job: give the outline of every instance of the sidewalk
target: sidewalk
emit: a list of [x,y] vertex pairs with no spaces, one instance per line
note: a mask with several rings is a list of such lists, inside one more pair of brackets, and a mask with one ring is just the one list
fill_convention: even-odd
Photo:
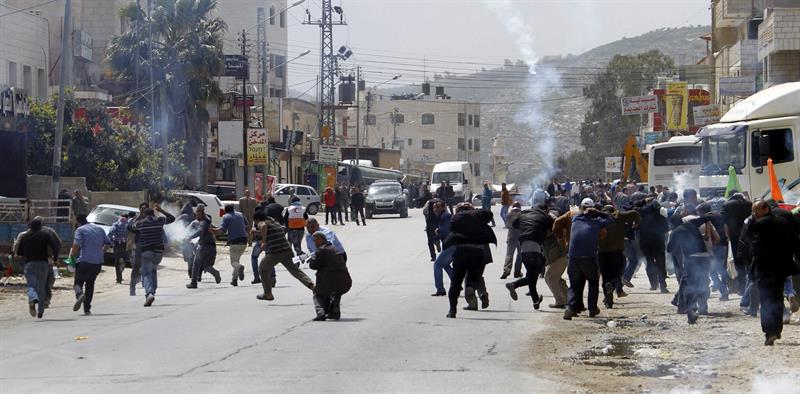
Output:
[[[793,314],[790,325],[785,325],[781,339],[772,347],[765,346],[759,319],[744,315],[739,309],[739,295],[731,295],[731,301],[719,302],[719,293],[713,293],[709,303],[709,315],[700,317],[696,325],[692,326],[687,323],[685,315],[678,315],[670,302],[673,295],[650,291],[642,269],[633,289],[626,289],[630,296],[615,300],[614,310],[605,309],[595,318],[589,318],[586,312],[571,321],[562,320],[562,310],[543,309],[554,314],[547,331],[533,339],[530,354],[532,370],[544,371],[575,391],[598,392],[618,391],[651,392],[694,391],[728,393],[733,392],[800,393],[800,313]],[[673,293],[678,289],[672,277],[668,282]]]

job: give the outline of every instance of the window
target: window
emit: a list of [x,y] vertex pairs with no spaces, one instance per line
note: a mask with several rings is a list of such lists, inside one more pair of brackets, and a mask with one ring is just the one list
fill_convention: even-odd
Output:
[[471,127],[473,124],[473,115],[469,114],[471,115],[468,115],[468,123]]
[[429,140],[423,139],[422,142],[422,148],[425,149],[435,149],[435,140]]
[[16,87],[18,82],[17,77],[17,63],[13,62],[9,62],[8,65],[8,85],[11,87]]
[[285,74],[285,65],[286,67],[285,61],[286,61],[284,56],[278,56],[276,55],[272,60],[275,62],[271,64],[274,69],[275,75],[278,78],[284,78]]
[[276,12],[274,7],[270,7],[270,11],[269,15],[270,15],[269,21],[270,25],[275,25],[275,14]]
[[30,66],[23,66],[23,88],[28,96],[33,96],[33,87],[32,70]]
[[474,126],[476,127],[480,127],[480,116],[478,115],[474,115]]
[[773,164],[777,164],[794,161],[794,149],[791,129],[777,129],[775,130],[757,130],[752,133],[752,162],[754,167],[766,166],[769,158],[773,159]]
[[376,125],[376,116],[371,114],[367,115],[365,115],[364,119],[364,123],[367,125]]
[[469,139],[468,142],[468,149],[471,150],[473,149],[473,139]]
[[407,146],[412,146],[413,143],[413,139],[409,138],[407,140]]
[[308,188],[304,187],[298,187],[297,190],[297,195],[307,196],[310,195]]
[[286,26],[286,12],[284,11],[285,12],[281,12],[279,16],[279,25],[281,28],[285,28]]
[[396,143],[396,145],[397,149],[402,150],[405,148],[405,141],[403,140],[398,140]]
[[47,100],[47,94],[48,82],[46,78],[44,69],[37,69],[37,97],[42,100]]
[[480,152],[480,139],[475,139],[474,142],[473,147],[475,152]]
[[464,126],[466,121],[466,114],[462,113],[458,113],[458,126]]
[[285,187],[277,191],[276,195],[289,195],[294,194],[294,187],[288,186],[290,187]]
[[405,123],[404,119],[404,115],[399,113],[392,113],[391,115],[391,119],[394,125],[395,124],[401,124]]
[[466,148],[466,143],[464,138],[458,138],[458,149],[461,150],[465,150]]
[[421,123],[424,124],[434,124],[435,122],[435,117],[434,115],[430,113],[425,113],[427,114],[422,114],[421,119]]

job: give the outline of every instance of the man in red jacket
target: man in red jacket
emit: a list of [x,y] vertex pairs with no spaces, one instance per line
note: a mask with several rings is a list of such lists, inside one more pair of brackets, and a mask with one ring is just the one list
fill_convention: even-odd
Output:
[[331,217],[331,221],[335,226],[337,223],[336,213],[337,211],[337,204],[336,197],[335,193],[331,187],[327,187],[324,192],[323,197],[324,202],[325,206],[326,216],[325,220],[326,220],[325,224],[328,225],[329,223],[329,217]]

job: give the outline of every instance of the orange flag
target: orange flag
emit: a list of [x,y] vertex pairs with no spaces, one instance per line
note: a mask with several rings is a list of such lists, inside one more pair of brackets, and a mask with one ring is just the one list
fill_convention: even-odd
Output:
[[773,161],[770,157],[767,162],[771,193],[772,199],[779,203],[784,201],[780,187],[777,178],[774,167]]

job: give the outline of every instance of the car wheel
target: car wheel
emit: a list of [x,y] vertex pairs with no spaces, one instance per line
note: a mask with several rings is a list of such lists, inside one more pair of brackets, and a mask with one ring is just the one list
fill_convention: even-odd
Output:
[[316,204],[310,204],[307,208],[307,213],[310,215],[315,215],[317,214],[319,210],[319,206]]

